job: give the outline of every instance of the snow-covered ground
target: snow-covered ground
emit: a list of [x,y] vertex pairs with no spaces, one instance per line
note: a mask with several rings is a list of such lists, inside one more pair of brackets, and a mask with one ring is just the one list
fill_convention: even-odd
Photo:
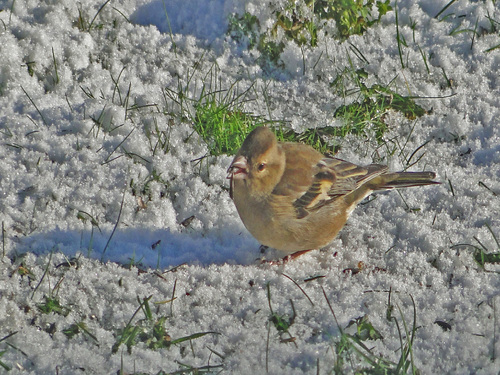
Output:
[[[0,339],[15,333],[0,343],[0,362],[13,368],[11,373],[53,374],[58,373],[144,373],[173,372],[188,367],[215,366],[211,373],[251,374],[268,372],[272,374],[332,373],[338,358],[334,351],[342,330],[352,320],[365,315],[384,338],[365,342],[375,356],[398,362],[401,345],[396,324],[386,319],[389,297],[405,340],[402,313],[409,330],[413,327],[413,297],[417,314],[412,360],[421,373],[499,373],[500,279],[495,263],[482,268],[473,259],[474,247],[453,245],[471,244],[497,253],[500,249],[488,227],[500,238],[500,49],[486,51],[500,43],[500,10],[495,1],[456,1],[438,19],[434,18],[449,0],[397,1],[399,30],[408,45],[401,47],[406,68],[401,67],[394,10],[363,35],[340,42],[321,32],[317,48],[303,50],[289,40],[281,57],[286,68],[273,74],[262,69],[256,50],[249,51],[226,35],[228,14],[248,11],[259,18],[261,29],[272,27],[277,2],[258,0],[112,0],[99,11],[104,1],[36,0],[0,2],[0,212],[2,231],[0,273]],[[414,97],[429,113],[411,122],[396,112],[385,117],[390,128],[385,137],[392,149],[354,137],[343,139],[338,157],[357,163],[382,162],[399,171],[415,149],[413,161],[422,156],[412,170],[435,170],[441,185],[380,194],[373,201],[357,208],[337,239],[325,249],[313,251],[284,266],[259,265],[259,245],[243,227],[227,192],[226,171],[232,156],[204,157],[209,149],[187,121],[181,122],[178,108],[166,92],[183,90],[187,98],[199,98],[202,89],[249,91],[244,109],[272,120],[286,120],[297,132],[306,128],[341,125],[332,113],[345,102],[329,84],[351,62],[368,73],[367,85],[391,83],[392,90]],[[143,299],[150,296],[154,319],[166,316],[165,328],[172,340],[203,332],[215,332],[156,351],[139,342],[128,354],[125,343],[112,353],[119,329],[145,318],[142,310],[131,320]],[[271,321],[267,284],[274,314],[296,316],[287,334],[280,335]],[[46,295],[56,297],[69,311],[67,316],[39,311]],[[95,338],[81,331],[70,339],[63,331],[82,321]],[[169,137],[168,153],[155,148],[160,134]],[[346,372],[365,366],[367,362],[344,362]],[[338,319],[338,327],[327,301]],[[64,265],[74,256],[77,262]]]

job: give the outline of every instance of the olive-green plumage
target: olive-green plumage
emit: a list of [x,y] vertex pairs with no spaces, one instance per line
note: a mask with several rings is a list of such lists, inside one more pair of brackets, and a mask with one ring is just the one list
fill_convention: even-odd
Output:
[[389,173],[386,166],[374,164],[364,167],[331,157],[326,157],[309,146],[297,143],[279,143],[273,132],[262,126],[252,131],[247,137],[228,170],[228,177],[231,181],[231,194],[238,212],[245,226],[260,243],[290,254],[299,251],[315,249],[325,246],[333,239],[344,225],[349,215],[358,203],[373,191],[436,184],[434,172],[401,172]]

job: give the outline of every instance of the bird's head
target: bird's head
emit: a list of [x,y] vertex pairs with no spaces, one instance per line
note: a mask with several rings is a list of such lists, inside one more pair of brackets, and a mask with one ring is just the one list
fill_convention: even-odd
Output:
[[273,132],[265,127],[258,127],[251,132],[246,138],[242,146],[236,155],[228,169],[228,174],[227,178],[231,179],[232,183],[236,180],[244,180],[248,188],[254,193],[258,195],[270,194],[281,179],[285,166],[285,156]]

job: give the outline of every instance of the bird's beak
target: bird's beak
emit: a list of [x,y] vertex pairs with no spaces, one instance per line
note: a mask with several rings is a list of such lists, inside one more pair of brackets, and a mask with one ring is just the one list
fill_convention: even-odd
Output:
[[240,155],[235,158],[228,169],[228,173],[227,178],[230,179],[244,179],[247,177],[248,173],[248,164],[247,159],[243,156]]

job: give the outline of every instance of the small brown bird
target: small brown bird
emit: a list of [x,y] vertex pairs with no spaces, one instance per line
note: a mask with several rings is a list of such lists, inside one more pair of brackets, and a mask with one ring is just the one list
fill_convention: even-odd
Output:
[[323,247],[330,243],[344,225],[356,205],[373,191],[434,184],[435,172],[403,172],[389,173],[386,166],[373,164],[363,167],[335,158],[324,156],[308,145],[288,142],[284,143],[278,142],[273,132],[265,127],[258,127],[249,134],[234,158],[228,170],[228,179],[230,179],[230,193],[242,221],[251,234],[263,245],[271,247],[289,254],[293,258],[310,250]]

